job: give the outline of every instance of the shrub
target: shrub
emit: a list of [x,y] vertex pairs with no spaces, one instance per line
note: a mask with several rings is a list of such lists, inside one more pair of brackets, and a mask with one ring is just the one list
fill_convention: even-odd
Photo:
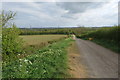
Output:
[[20,32],[19,31],[19,30],[16,26],[15,24],[10,24],[10,22],[9,21],[13,19],[15,15],[15,13],[11,12],[11,11],[6,13],[3,11],[1,15],[2,15],[2,46],[3,60],[7,58],[7,57],[11,58],[12,55],[12,58],[14,54],[21,53],[22,51],[22,41],[19,37]]

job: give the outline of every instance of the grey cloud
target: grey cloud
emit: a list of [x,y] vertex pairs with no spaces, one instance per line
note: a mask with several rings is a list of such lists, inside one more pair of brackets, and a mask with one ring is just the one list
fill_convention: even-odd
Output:
[[118,2],[120,0],[56,0],[56,2]]
[[75,26],[79,24],[79,25],[90,26],[95,26],[108,25],[112,25],[117,24],[117,16],[115,16],[117,12],[116,12],[117,10],[115,6],[114,8],[115,4],[118,8],[117,3],[113,3],[95,2],[66,2],[62,3],[58,2],[54,3],[48,2],[50,3],[23,3],[8,3],[3,5],[3,9],[8,10],[17,11],[18,13],[16,17],[15,22],[18,27],[25,27],[31,25],[32,27],[36,27],[53,26],[55,27],[59,25],[60,26]]
[[60,2],[55,4],[57,4],[57,6],[58,6],[67,11],[68,12],[66,12],[60,17],[70,18],[75,20],[79,18],[74,16],[74,15],[78,13],[81,14],[87,11],[88,10],[95,9],[101,7],[106,3],[104,2]]
[[120,2],[119,0],[118,7],[118,25],[120,25]]
[[61,17],[73,19],[77,19],[76,16],[75,18],[73,14],[68,14],[70,15],[67,14],[62,15]]
[[57,3],[58,7],[59,5],[60,7],[66,9],[64,10],[68,10],[68,13],[74,14],[75,13],[82,13],[90,9],[92,9],[100,7],[105,3],[101,2],[60,2],[62,3]]

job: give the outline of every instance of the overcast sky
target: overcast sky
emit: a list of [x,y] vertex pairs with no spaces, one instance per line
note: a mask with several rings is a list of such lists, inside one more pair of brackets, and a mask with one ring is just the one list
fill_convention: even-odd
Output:
[[6,11],[13,11],[17,13],[16,17],[15,17],[14,21],[18,27],[30,27],[31,24],[31,27],[62,27],[72,27],[80,25],[81,26],[94,27],[94,26],[98,27],[102,26],[117,25],[118,23],[118,2],[4,2],[6,3],[2,3],[2,9]]

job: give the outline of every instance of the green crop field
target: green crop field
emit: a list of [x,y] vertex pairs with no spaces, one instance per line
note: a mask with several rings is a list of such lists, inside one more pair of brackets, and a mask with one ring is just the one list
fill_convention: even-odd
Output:
[[57,40],[67,37],[67,35],[23,35],[25,36],[20,36],[23,40],[24,41],[24,45],[38,45],[42,43],[49,43],[47,42]]

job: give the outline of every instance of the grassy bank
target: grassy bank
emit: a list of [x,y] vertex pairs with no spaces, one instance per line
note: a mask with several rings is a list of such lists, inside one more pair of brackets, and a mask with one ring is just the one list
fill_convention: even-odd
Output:
[[120,53],[120,49],[119,48],[118,43],[117,43],[114,41],[107,40],[101,39],[102,40],[94,39],[96,40],[91,40],[94,42],[102,46],[104,46],[104,47],[109,49],[115,52]]
[[114,51],[120,53],[120,49],[118,45],[120,45],[120,37],[118,36],[120,33],[120,27],[119,26],[115,26],[113,27],[107,27],[101,28],[97,30],[93,31],[89,31],[84,34],[82,34],[76,37],[79,37],[77,38],[87,39],[87,41],[90,37],[94,43],[95,41],[96,43],[101,45]]
[[12,62],[8,64],[3,63],[3,72],[2,74],[3,78],[64,78],[67,73],[67,60],[68,62],[67,56],[67,52],[66,48],[70,45],[70,42],[73,41],[69,38],[66,39],[55,43],[54,43],[42,49],[37,51],[33,54],[30,55],[26,57]]

